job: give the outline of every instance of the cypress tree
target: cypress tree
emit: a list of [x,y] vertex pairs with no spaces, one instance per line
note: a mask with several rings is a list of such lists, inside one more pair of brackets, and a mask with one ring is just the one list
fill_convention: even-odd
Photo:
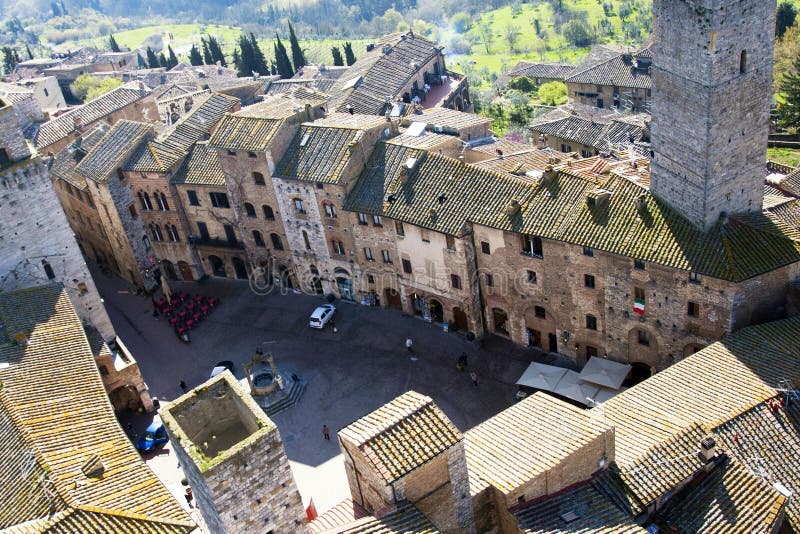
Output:
[[203,59],[201,55],[199,50],[195,44],[193,44],[190,50],[189,56],[190,64],[193,66],[198,66],[203,65]]
[[227,65],[221,48],[216,38],[210,35],[208,38],[209,45],[209,49],[211,54],[212,59],[212,63],[216,64],[218,61],[221,66],[226,67]]
[[159,53],[158,58],[159,65],[160,67],[169,68],[169,62],[165,55],[163,51]]
[[275,44],[275,56],[279,75],[283,78],[290,78],[293,76],[294,72],[286,50],[278,35],[276,35],[277,42]]
[[119,52],[121,51],[119,46],[114,37],[112,33],[109,36],[109,45],[112,52]]
[[275,62],[273,60],[270,65],[270,74],[273,75],[277,75],[277,67]]
[[356,58],[352,49],[352,44],[349,42],[345,42],[343,46],[347,66],[350,66],[356,62]]
[[168,45],[168,55],[167,60],[169,69],[176,67],[178,63],[178,59],[177,59],[176,55],[171,47],[171,45]]
[[28,60],[30,60],[34,59],[34,57],[29,45],[26,44],[26,51]]
[[203,56],[203,60],[206,65],[213,65],[214,63],[210,49],[208,40],[204,37],[201,37],[201,41]]
[[331,50],[333,61],[333,66],[344,66],[344,60],[341,52],[338,46],[333,46]]
[[234,62],[238,71],[239,76],[248,76],[253,72],[254,59],[253,50],[250,42],[243,34],[239,36],[239,48],[235,51],[234,58]]
[[149,68],[156,68],[160,67],[159,60],[152,48],[148,46],[146,52],[147,60],[147,64]]
[[783,74],[780,84],[780,91],[778,97],[779,124],[786,128],[791,128],[795,129],[800,128],[800,54],[795,59],[792,69]]
[[261,74],[266,74],[269,70],[265,57],[253,33],[251,31],[249,44],[253,54],[253,66],[252,70]]
[[288,21],[290,36],[290,45],[292,56],[292,60],[294,67],[295,73],[308,63],[306,59],[298,41],[290,21]]

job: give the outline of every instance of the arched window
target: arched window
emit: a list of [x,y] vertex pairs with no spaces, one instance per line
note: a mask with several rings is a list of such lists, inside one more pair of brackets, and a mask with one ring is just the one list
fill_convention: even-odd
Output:
[[273,247],[276,250],[283,250],[284,248],[282,242],[282,241],[279,235],[275,233],[270,234],[270,235]]
[[160,227],[161,226],[150,224],[149,227],[154,240],[157,241],[163,241],[163,234]]
[[254,181],[255,185],[265,185],[265,180],[263,174],[259,172],[253,172],[252,174]]
[[152,210],[153,208],[149,195],[147,192],[142,193],[144,194],[140,193],[140,197],[142,204],[144,210]]
[[265,242],[261,233],[255,229],[252,233],[256,246],[261,247],[265,247]]
[[180,240],[177,230],[176,226],[174,225],[165,225],[165,228],[167,231],[171,241],[175,242],[179,242]]
[[148,251],[151,247],[151,243],[149,238],[145,235],[142,238],[143,244]]
[[267,220],[273,220],[275,219],[273,209],[268,205],[262,205],[262,209],[264,217]]
[[159,205],[159,209],[165,211],[169,211],[169,205],[168,205],[166,197],[164,193],[155,193],[155,195]]
[[256,217],[256,213],[255,209],[253,205],[249,203],[245,203],[244,206],[246,214],[249,217],[254,218]]
[[302,233],[306,249],[307,250],[311,250],[311,246],[308,234],[304,229]]
[[144,199],[143,193],[140,190],[137,194],[137,195],[139,199],[141,207],[142,210],[146,210],[148,209]]
[[740,56],[740,63],[739,67],[740,73],[744,74],[746,71],[747,54],[746,50],[742,50]]

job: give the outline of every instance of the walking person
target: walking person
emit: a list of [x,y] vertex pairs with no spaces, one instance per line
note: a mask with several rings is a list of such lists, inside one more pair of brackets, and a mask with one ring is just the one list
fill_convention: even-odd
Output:
[[336,333],[338,332],[334,319],[330,319],[329,323],[331,327],[333,332]]
[[470,377],[474,385],[474,386],[478,387],[477,374],[473,371],[470,372]]
[[193,493],[191,487],[187,486],[185,492],[185,498],[190,509],[194,507],[192,503],[193,499]]
[[405,340],[405,346],[407,350],[409,353],[413,353],[413,348],[412,350],[413,343],[412,339],[410,337]]
[[330,435],[328,426],[325,424],[324,423],[322,430],[324,439],[326,440],[330,440]]
[[181,380],[179,385],[183,393],[187,393],[186,392],[188,389],[188,387],[184,380]]

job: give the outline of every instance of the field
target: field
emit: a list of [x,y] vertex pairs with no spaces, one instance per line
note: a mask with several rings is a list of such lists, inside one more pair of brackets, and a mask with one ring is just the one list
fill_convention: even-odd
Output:
[[797,167],[800,163],[800,150],[789,149],[785,148],[768,148],[767,153],[767,159],[790,166]]

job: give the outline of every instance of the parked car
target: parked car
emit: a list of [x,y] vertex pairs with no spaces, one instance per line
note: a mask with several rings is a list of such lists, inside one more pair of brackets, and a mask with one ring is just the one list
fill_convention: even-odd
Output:
[[225,360],[223,361],[217,362],[210,375],[210,378],[213,378],[218,375],[222,373],[226,370],[229,370],[232,374],[234,371],[234,365],[232,361]]
[[309,326],[313,328],[322,329],[332,318],[335,313],[336,307],[332,304],[325,304],[316,308],[311,315],[309,321]]
[[137,449],[141,451],[151,451],[168,441],[167,433],[164,425],[160,418],[156,417],[147,428],[145,432],[137,443]]

